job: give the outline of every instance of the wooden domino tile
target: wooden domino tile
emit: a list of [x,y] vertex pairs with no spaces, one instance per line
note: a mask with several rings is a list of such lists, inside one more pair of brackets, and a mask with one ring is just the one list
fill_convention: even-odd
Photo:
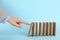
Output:
[[48,36],[48,22],[46,22],[46,36]]
[[56,24],[57,23],[53,22],[53,34],[55,37],[56,33]]
[[29,37],[32,33],[32,24],[31,22],[30,28],[28,34]]
[[45,34],[45,23],[43,21],[43,37]]
[[52,27],[52,23],[50,21],[50,36],[52,36],[52,30],[53,32]]
[[28,36],[34,36],[34,23],[32,22],[30,26],[29,33],[28,31]]
[[38,23],[36,21],[36,36],[38,36]]
[[41,36],[41,22],[39,22],[39,36]]
[[32,36],[34,36],[34,23],[32,23]]

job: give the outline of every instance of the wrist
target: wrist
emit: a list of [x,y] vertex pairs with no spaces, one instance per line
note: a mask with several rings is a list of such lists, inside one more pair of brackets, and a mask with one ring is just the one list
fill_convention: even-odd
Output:
[[3,24],[7,22],[10,18],[10,16],[8,16],[3,20]]

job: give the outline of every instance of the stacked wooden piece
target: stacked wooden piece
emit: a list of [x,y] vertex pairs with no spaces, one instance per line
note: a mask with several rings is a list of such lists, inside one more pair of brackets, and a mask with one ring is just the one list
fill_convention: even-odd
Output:
[[56,23],[54,22],[38,22],[40,23],[36,22],[32,22],[30,26],[30,29],[28,33],[28,36],[55,36],[56,34]]

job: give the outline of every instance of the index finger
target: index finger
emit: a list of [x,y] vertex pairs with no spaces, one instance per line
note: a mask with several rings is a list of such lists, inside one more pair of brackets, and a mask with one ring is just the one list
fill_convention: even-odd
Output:
[[27,25],[31,25],[27,22],[22,20],[19,21],[22,23]]
[[30,24],[24,21],[22,23],[27,25],[31,25]]

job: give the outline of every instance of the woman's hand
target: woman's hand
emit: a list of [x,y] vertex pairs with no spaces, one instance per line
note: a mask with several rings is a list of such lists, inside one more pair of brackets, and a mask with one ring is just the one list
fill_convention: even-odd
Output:
[[24,24],[30,25],[28,23],[20,19],[11,17],[12,18],[9,18],[8,22],[17,27],[20,28],[21,28],[23,23]]

